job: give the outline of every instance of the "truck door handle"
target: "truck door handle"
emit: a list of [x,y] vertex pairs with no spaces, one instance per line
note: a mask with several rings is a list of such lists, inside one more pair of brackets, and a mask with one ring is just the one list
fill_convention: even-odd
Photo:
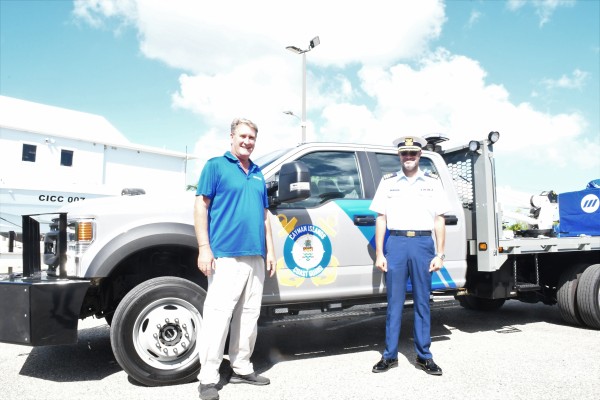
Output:
[[353,219],[354,220],[354,224],[358,226],[371,226],[375,225],[375,221],[376,221],[375,217],[371,215],[355,215]]
[[458,223],[458,219],[456,215],[444,215],[445,223],[447,225],[457,225]]

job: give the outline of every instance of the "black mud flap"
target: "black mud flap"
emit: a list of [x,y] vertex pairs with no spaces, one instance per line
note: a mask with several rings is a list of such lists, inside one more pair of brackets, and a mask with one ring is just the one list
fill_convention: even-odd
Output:
[[77,332],[80,310],[83,299],[90,285],[90,281],[82,281],[50,279],[38,279],[34,280],[22,279],[0,281],[0,342],[37,346],[68,344],[73,344],[77,342]]

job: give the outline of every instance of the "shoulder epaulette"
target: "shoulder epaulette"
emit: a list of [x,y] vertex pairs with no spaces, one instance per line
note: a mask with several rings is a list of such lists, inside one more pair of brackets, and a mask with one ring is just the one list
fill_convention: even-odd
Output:
[[435,179],[439,179],[439,176],[435,173],[428,171],[424,173],[424,175],[431,178]]
[[387,179],[397,176],[397,173],[395,172],[391,173],[388,173],[384,175],[383,174],[383,179]]

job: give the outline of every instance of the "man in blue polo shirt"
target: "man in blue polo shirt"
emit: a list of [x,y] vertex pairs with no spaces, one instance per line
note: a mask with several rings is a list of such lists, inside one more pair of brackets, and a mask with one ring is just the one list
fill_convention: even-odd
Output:
[[265,385],[270,383],[269,379],[256,374],[250,361],[257,335],[257,322],[260,312],[266,263],[266,269],[271,277],[275,274],[276,260],[267,209],[268,203],[265,182],[261,170],[250,159],[257,138],[258,128],[251,120],[235,118],[231,125],[231,149],[222,156],[210,159],[204,167],[199,180],[194,215],[195,229],[199,247],[198,267],[208,278],[208,289],[204,305],[202,330],[199,338],[200,380],[200,398],[204,400],[218,400],[219,368],[223,358],[225,341],[230,329],[229,354],[233,374],[229,382]]

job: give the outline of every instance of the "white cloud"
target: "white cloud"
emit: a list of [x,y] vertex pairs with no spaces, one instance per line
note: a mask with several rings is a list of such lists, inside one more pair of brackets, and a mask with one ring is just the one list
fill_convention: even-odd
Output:
[[467,26],[470,27],[474,26],[480,19],[482,15],[481,12],[474,10],[473,10],[470,15]]
[[588,72],[577,69],[575,69],[570,77],[563,74],[559,79],[546,79],[542,80],[542,84],[549,90],[557,88],[566,89],[581,89],[584,85],[589,76]]
[[[307,140],[390,143],[394,138],[407,133],[423,134],[438,132],[447,134],[453,144],[485,137],[490,130],[500,131],[502,137],[498,145],[505,154],[543,164],[565,165],[564,149],[579,152],[586,121],[578,112],[552,114],[538,110],[529,103],[514,104],[503,85],[488,81],[486,72],[477,61],[442,49],[430,49],[430,42],[439,36],[445,19],[443,3],[433,0],[415,2],[349,1],[343,3],[308,0],[293,10],[279,1],[227,1],[215,2],[184,0],[103,1],[77,2],[78,15],[89,21],[101,20],[101,16],[115,18],[119,13],[138,30],[142,52],[148,57],[182,70],[179,90],[173,94],[173,105],[200,114],[206,126],[215,127],[203,134],[195,148],[201,163],[209,157],[222,154],[229,146],[229,122],[236,116],[250,117],[260,125],[256,156],[283,146],[294,146],[300,139],[300,125],[297,118],[282,113],[285,109],[301,115],[301,57],[285,50],[287,44],[306,48],[311,37],[319,34],[322,44],[307,54],[307,105],[310,117],[307,128]],[[575,70],[571,76],[545,82],[555,87],[579,87],[587,77],[586,72]],[[594,157],[583,155],[571,159],[577,166],[598,169],[600,162]],[[563,1],[535,2],[536,11],[547,10],[547,16],[558,7],[571,4]],[[600,154],[600,143],[588,139],[586,154]],[[507,6],[515,11],[529,3],[512,1]]]
[[121,19],[121,23],[117,29],[117,33],[121,26],[135,22],[138,18],[135,0],[121,0],[117,1],[111,0],[74,0],[73,12],[74,16],[81,19],[92,26],[97,28],[105,25],[106,19]]
[[521,9],[526,4],[526,0],[508,0],[507,3],[507,8],[512,11],[515,11]]
[[389,63],[399,58],[410,58],[422,52],[429,39],[437,37],[445,20],[443,3],[439,0],[421,0],[416,8],[413,3],[401,2],[391,5],[387,0],[372,0],[368,5],[358,0],[352,0],[341,3],[306,0],[294,8],[277,0],[260,0],[256,1],[224,0],[218,2],[200,0],[75,0],[75,14],[96,26],[103,17],[110,18],[119,15],[126,20],[134,22],[139,32],[142,50],[148,57],[161,60],[169,65],[195,73],[211,74],[216,71],[227,72],[230,68],[258,57],[279,53],[288,45],[306,48],[315,34],[322,37],[321,50],[310,54],[311,62],[316,64],[344,66],[353,63]]
[[536,13],[539,18],[539,26],[541,27],[549,22],[554,12],[560,7],[570,7],[575,4],[575,0],[509,0],[507,3],[507,8],[512,11],[516,11],[521,9],[526,6],[532,6],[535,10]]
[[534,1],[533,4],[536,10],[536,14],[540,17],[540,26],[542,26],[548,22],[549,22],[552,15],[557,8],[562,7],[570,7],[575,4],[575,0],[542,0],[538,1]]

